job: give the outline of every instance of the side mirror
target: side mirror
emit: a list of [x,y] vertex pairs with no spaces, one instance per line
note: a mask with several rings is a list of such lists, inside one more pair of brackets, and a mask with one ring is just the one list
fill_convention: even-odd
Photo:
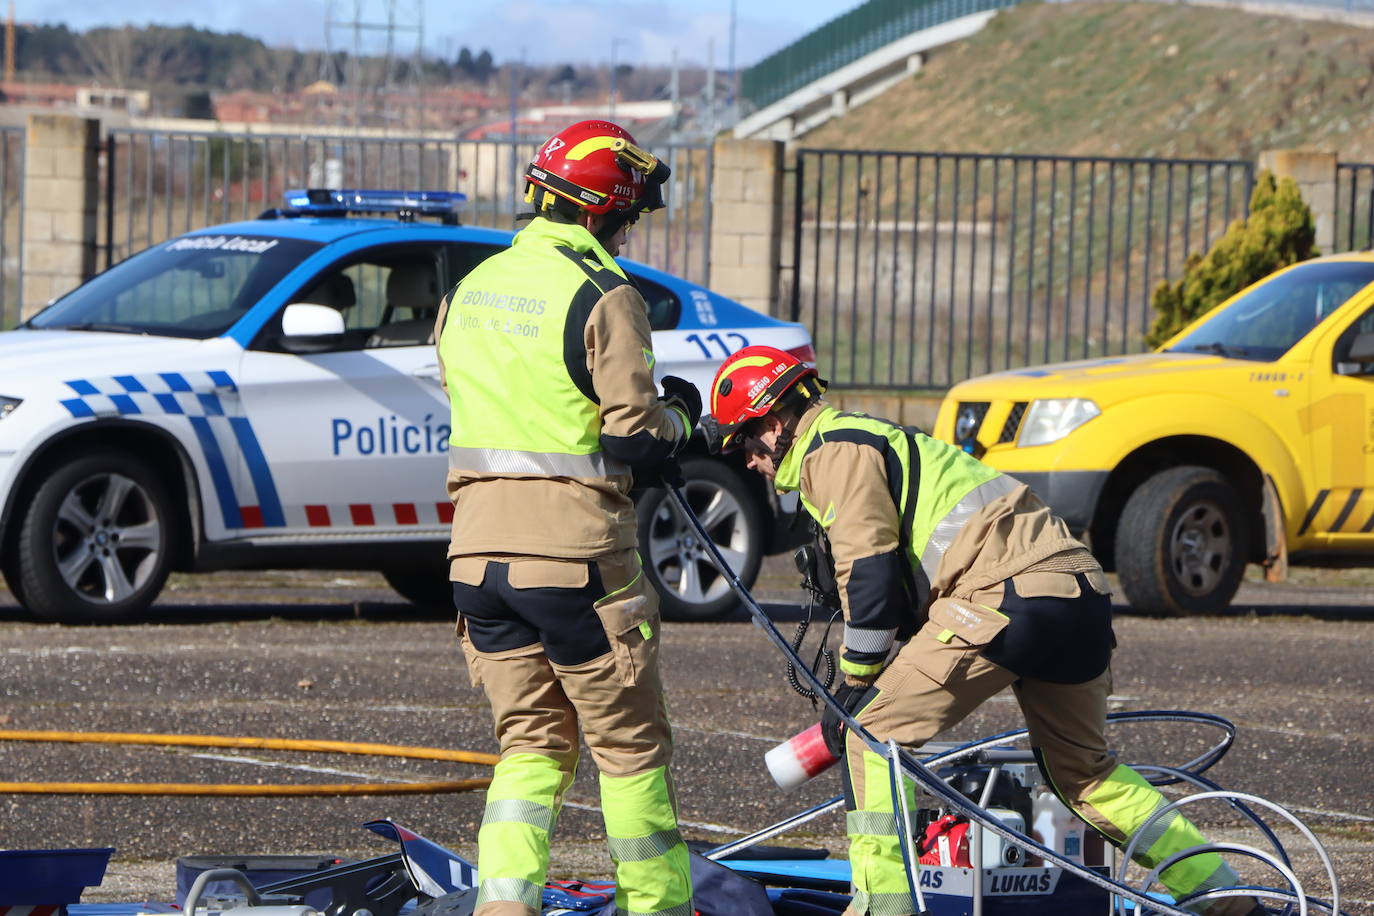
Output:
[[282,315],[282,334],[281,343],[283,348],[291,352],[320,352],[338,345],[345,332],[345,322],[342,314],[332,307],[308,303],[294,303],[287,306]]
[[1344,359],[1336,364],[1336,372],[1341,375],[1352,376],[1374,374],[1374,369],[1369,369],[1369,364],[1374,363],[1374,333],[1367,332],[1357,335]]

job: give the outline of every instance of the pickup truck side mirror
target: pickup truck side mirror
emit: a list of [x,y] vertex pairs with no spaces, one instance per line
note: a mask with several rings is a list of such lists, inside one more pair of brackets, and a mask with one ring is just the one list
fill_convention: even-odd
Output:
[[1350,376],[1370,375],[1374,373],[1374,332],[1365,332],[1355,337],[1345,358],[1336,364],[1336,372],[1341,375]]
[[286,306],[282,316],[282,329],[281,346],[289,352],[300,353],[322,352],[334,348],[342,341],[345,330],[344,316],[337,310],[329,306],[307,303],[294,303]]

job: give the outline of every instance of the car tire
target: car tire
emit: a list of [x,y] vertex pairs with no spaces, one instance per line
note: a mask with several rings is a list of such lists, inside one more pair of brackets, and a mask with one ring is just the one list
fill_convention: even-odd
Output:
[[17,547],[12,549],[4,546],[0,546],[0,573],[15,600],[23,611],[27,611],[27,605],[22,590]]
[[[659,594],[662,617],[669,620],[700,621],[719,619],[739,605],[727,579],[718,572],[687,519],[681,518],[678,508],[666,490],[656,488],[643,491],[637,503],[640,552],[651,585]],[[721,461],[701,456],[681,461],[686,499],[735,573],[747,587],[753,584],[762,559],[765,533],[763,508],[744,480]]]
[[1175,616],[1224,611],[1239,587],[1247,561],[1249,534],[1246,517],[1235,489],[1219,471],[1199,466],[1180,466],[1157,473],[1139,486],[1128,499],[1119,520],[1115,548],[1116,571],[1130,606],[1146,613]]
[[101,448],[66,460],[51,470],[21,514],[16,564],[19,587],[17,592],[27,609],[40,619],[72,623],[109,623],[121,621],[143,612],[158,596],[170,571],[172,549],[179,531],[170,493],[154,471],[127,451]]
[[444,563],[426,567],[395,567],[384,569],[380,572],[388,585],[410,603],[426,610],[449,612],[454,612],[452,583],[448,575],[448,564]]

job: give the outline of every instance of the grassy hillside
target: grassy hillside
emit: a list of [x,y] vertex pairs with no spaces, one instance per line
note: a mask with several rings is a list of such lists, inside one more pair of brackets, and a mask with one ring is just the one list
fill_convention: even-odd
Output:
[[998,14],[984,30],[967,41],[935,52],[916,76],[802,138],[799,145],[816,147],[1252,159],[1262,149],[1300,146],[1336,151],[1343,161],[1374,162],[1374,29],[1209,8],[1157,3],[1028,3]]

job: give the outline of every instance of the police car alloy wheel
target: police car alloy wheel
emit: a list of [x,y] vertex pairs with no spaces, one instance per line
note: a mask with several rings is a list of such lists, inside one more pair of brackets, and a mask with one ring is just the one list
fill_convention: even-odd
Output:
[[[659,594],[662,617],[670,620],[716,620],[735,608],[738,602],[728,583],[715,568],[690,523],[681,517],[665,489],[646,490],[637,502],[640,550],[651,583]],[[757,498],[737,473],[718,461],[697,456],[682,461],[685,496],[722,555],[744,582],[753,582],[762,560],[764,533],[763,515]]]
[[161,590],[170,569],[170,551],[176,524],[167,490],[153,470],[123,451],[105,449],[67,458],[50,473],[26,507],[18,541],[17,574],[19,590],[31,612],[40,618],[73,622],[110,622],[144,610]]

